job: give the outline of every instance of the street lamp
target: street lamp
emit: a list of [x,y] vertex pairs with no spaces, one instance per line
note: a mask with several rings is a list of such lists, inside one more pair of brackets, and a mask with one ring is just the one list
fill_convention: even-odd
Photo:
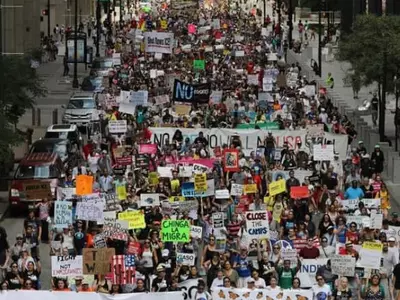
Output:
[[319,6],[318,25],[319,25],[318,30],[318,74],[321,78],[322,76],[322,36],[323,32],[322,27],[322,8],[325,7],[325,0],[320,0]]
[[288,35],[289,49],[292,49],[293,45],[292,41],[293,39],[292,35],[293,33],[293,9],[292,0],[289,0],[288,11],[288,22],[289,30]]
[[100,57],[100,47],[101,29],[101,9],[100,0],[97,0],[96,15],[96,36],[97,34],[96,43],[96,57]]
[[395,114],[394,118],[395,132],[395,150],[397,153],[398,149],[398,142],[399,134],[398,130],[400,125],[399,121],[400,119],[400,111],[398,107],[399,101],[400,92],[398,88],[398,84],[400,79],[395,76],[394,75],[394,79],[395,99]]
[[48,29],[47,27],[48,38],[50,39],[51,32],[50,15],[51,15],[50,10],[50,0],[48,0],[47,3],[47,25]]
[[78,44],[78,0],[75,0],[75,17],[74,24],[75,22],[74,39],[74,73],[73,84],[73,88],[79,88],[79,83],[77,74],[78,62],[78,48],[77,50]]

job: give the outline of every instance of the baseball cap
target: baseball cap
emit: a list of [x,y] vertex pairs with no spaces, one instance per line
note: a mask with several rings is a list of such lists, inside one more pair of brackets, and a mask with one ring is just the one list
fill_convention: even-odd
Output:
[[250,277],[251,278],[249,278],[245,281],[248,283],[255,283],[255,280],[254,279]]
[[398,213],[397,212],[393,212],[392,215],[393,218],[398,218]]
[[396,241],[394,237],[391,237],[387,240],[390,242],[395,242]]

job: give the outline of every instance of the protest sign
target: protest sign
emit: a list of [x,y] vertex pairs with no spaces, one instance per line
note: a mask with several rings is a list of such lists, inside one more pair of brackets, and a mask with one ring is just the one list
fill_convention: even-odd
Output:
[[219,213],[213,213],[212,215],[213,227],[216,229],[225,227],[224,226],[224,220],[223,213],[217,212]]
[[78,175],[76,178],[76,194],[79,195],[83,195],[92,194],[93,192],[93,178],[92,176],[84,175]]
[[205,60],[193,60],[193,68],[195,71],[198,70],[204,70],[205,68]]
[[111,262],[112,258],[115,254],[115,248],[101,248],[97,249],[93,248],[83,248],[83,274],[96,275],[105,275],[111,272]]
[[355,258],[349,255],[334,255],[334,256],[330,258],[331,262],[332,273],[336,275],[343,276],[353,277],[355,273],[355,266],[356,262]]
[[107,247],[106,238],[104,234],[103,233],[99,233],[95,235],[93,239],[94,243],[94,248],[105,248]]
[[66,201],[55,201],[54,222],[54,226],[57,228],[68,228],[73,223],[72,216],[72,202]]
[[154,194],[141,194],[140,197],[140,207],[148,207],[159,206],[160,204],[160,194],[156,193],[152,193]]
[[121,157],[115,157],[116,164],[120,166],[128,166],[132,165],[132,156],[123,156]]
[[228,189],[223,189],[221,190],[216,190],[215,193],[215,198],[218,199],[228,199],[230,198],[230,194]]
[[162,236],[162,241],[165,242],[189,242],[190,238],[190,222],[187,220],[163,220],[162,223],[162,228],[161,232]]
[[243,192],[244,186],[240,184],[232,184],[231,186],[231,190],[230,194],[233,196],[242,196]]
[[147,106],[148,102],[148,91],[146,90],[138,90],[140,91],[132,92],[131,101],[133,105],[138,106]]
[[126,212],[119,213],[118,218],[119,220],[123,220],[127,221],[128,224],[127,229],[141,229],[146,228],[146,226],[144,214],[142,211],[124,211]]
[[257,193],[257,185],[255,184],[245,184],[243,190],[245,195],[249,194],[253,194]]
[[223,91],[221,90],[213,90],[211,93],[210,98],[210,102],[211,100],[213,104],[216,104],[221,102],[223,95]]
[[134,255],[114,255],[112,258],[112,264],[111,281],[115,284],[125,285],[129,284],[130,285],[135,283],[136,279],[136,261]]
[[148,168],[149,166],[149,157],[147,155],[143,154],[139,154],[135,156],[135,163],[136,167],[141,168]]
[[295,267],[297,265],[298,261],[298,257],[297,250],[295,249],[282,249],[281,254],[282,261],[283,260],[290,260],[291,264],[291,267]]
[[74,188],[67,188],[57,187],[57,200],[69,200],[74,198],[74,195],[76,195],[76,189]]
[[386,231],[387,236],[388,238],[390,237],[394,237],[398,243],[400,240],[400,226],[389,226],[389,230]]
[[116,199],[116,195],[115,194],[101,193],[101,197],[104,199],[105,203],[105,210],[110,211],[117,210],[118,206],[119,206]]
[[205,166],[200,164],[194,163],[192,167],[193,168],[193,172],[196,174],[198,174],[207,173],[209,169]]
[[239,170],[239,154],[238,150],[234,149],[226,149],[223,151],[224,171],[227,172],[235,172]]
[[149,32],[145,32],[144,34],[145,50],[147,52],[153,52],[160,53],[171,54],[172,52],[174,41],[174,35],[173,33],[165,32],[160,32],[153,31]]
[[194,187],[196,192],[203,192],[207,190],[207,176],[204,172],[203,174],[194,174]]
[[177,102],[191,103],[208,104],[211,93],[211,84],[208,83],[204,84],[197,84],[193,85],[193,84],[186,83],[175,78],[173,92],[173,100]]
[[178,177],[182,177],[186,178],[185,177],[189,178],[192,177],[193,169],[193,167],[191,166],[179,166],[179,170]]
[[206,197],[213,196],[214,194],[215,186],[214,179],[211,179],[207,180],[207,190],[204,192],[196,192],[194,186],[194,182],[186,182],[182,184],[181,191],[183,196],[187,198],[192,197]]
[[378,214],[374,212],[371,212],[370,221],[370,228],[373,229],[381,229],[382,227],[383,218],[383,214]]
[[103,207],[102,203],[97,203],[93,201],[89,201],[91,202],[78,202],[76,208],[76,215],[77,219],[79,219],[89,221],[94,221],[102,223],[104,220]]
[[117,183],[115,184],[116,188],[116,192],[118,200],[126,200],[127,198],[126,184],[122,183]]
[[334,159],[334,145],[326,145],[317,144],[313,145],[313,157],[314,161],[333,161]]
[[324,136],[324,124],[318,124],[314,125],[310,124],[306,126],[307,134],[311,137],[315,138],[319,138]]
[[127,121],[125,120],[109,120],[108,123],[108,129],[111,134],[117,134],[126,133],[127,131]]
[[274,196],[278,194],[282,193],[286,191],[286,181],[283,179],[276,181],[270,183],[269,186],[269,194],[270,196]]
[[246,226],[247,232],[252,239],[254,237],[259,238],[269,238],[269,226],[268,215],[267,211],[257,211],[255,212],[246,212]]
[[72,256],[73,255],[68,255],[66,256],[51,256],[51,265],[52,277],[73,276],[82,276],[83,274],[83,260],[82,255]]
[[293,186],[291,187],[290,188],[290,194],[291,198],[296,199],[302,199],[307,198],[311,195],[309,195],[309,191],[308,186]]
[[231,288],[217,287],[212,289],[212,300],[227,300],[225,299],[237,300],[250,299],[248,300],[262,299],[273,300],[277,299],[292,300],[298,299],[299,300],[309,300],[313,299],[313,290],[305,290],[300,289],[290,290],[283,290],[279,288],[275,289],[257,289],[235,288]]
[[139,153],[142,154],[156,154],[157,152],[157,145],[155,144],[139,144]]
[[328,260],[329,259],[325,259],[319,258],[317,259],[303,259],[301,262],[301,267],[299,272],[297,275],[299,278],[301,282],[301,287],[304,288],[309,288],[316,284],[316,275],[317,271],[320,267],[325,266]]
[[360,252],[360,256],[359,265],[361,267],[373,269],[379,269],[381,265],[382,251],[383,246],[382,243],[378,242],[369,242],[365,241],[362,246],[362,248]]
[[159,182],[159,180],[157,172],[150,172],[148,175],[149,184],[152,185],[157,185]]
[[202,237],[202,228],[201,226],[197,226],[191,225],[190,234],[191,237],[194,238],[201,239]]
[[190,266],[194,266],[195,262],[195,258],[196,258],[195,254],[191,253],[177,253],[176,256],[176,260],[177,264]]
[[215,250],[221,253],[224,253],[226,248],[226,243],[227,241],[225,237],[216,236],[215,241]]
[[47,198],[47,199],[51,200],[52,198],[50,183],[46,182],[36,181],[30,181],[32,182],[25,183],[24,182],[23,187],[26,199],[30,200]]

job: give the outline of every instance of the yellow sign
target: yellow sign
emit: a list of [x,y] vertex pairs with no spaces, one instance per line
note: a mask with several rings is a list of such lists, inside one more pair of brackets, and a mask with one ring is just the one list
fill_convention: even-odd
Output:
[[175,107],[175,113],[180,116],[185,116],[189,115],[191,108],[191,106],[189,105],[180,104],[176,104]]
[[245,184],[244,187],[244,194],[255,194],[257,191],[257,185],[255,184]]
[[168,22],[166,20],[162,20],[161,19],[160,24],[161,29],[166,30],[168,27]]
[[223,51],[223,55],[228,55],[232,52],[230,50],[226,49],[224,50]]
[[169,198],[169,202],[173,203],[176,202],[180,202],[185,201],[185,197],[181,196],[172,196],[170,197]]
[[128,229],[137,229],[146,228],[146,225],[144,215],[141,211],[126,211],[118,214],[118,219],[121,220],[128,221]]
[[116,188],[116,193],[119,201],[120,200],[126,200],[127,198],[126,186],[124,185],[117,185]]
[[199,191],[199,192],[203,191],[203,192],[207,191],[207,177],[205,173],[201,173],[203,174],[195,174],[194,177],[194,183],[195,191]]
[[282,193],[286,191],[286,181],[283,179],[276,181],[270,183],[269,186],[269,196],[274,196],[278,194]]
[[362,248],[364,249],[376,251],[382,251],[383,248],[383,244],[379,242],[365,242],[362,244]]
[[159,180],[157,172],[150,172],[148,175],[149,184],[152,185],[157,185],[159,182]]

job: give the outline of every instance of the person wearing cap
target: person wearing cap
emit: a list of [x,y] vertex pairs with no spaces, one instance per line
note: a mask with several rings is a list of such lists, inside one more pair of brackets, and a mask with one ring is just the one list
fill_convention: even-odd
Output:
[[83,278],[84,280],[83,276],[76,276],[74,279],[74,283],[70,285],[70,290],[76,292],[80,291],[82,288]]
[[322,236],[327,239],[328,243],[328,245],[335,247],[337,242],[337,240],[336,236],[334,232],[334,227],[332,222],[332,225],[329,225],[326,229],[326,233]]
[[326,237],[322,237],[321,239],[321,243],[318,249],[320,254],[319,258],[331,258],[335,253],[336,248],[328,244],[328,240]]
[[374,161],[375,161],[375,173],[379,173],[378,174],[382,173],[384,165],[385,158],[384,157],[384,153],[381,151],[380,146],[378,143],[376,146],[375,144],[374,150],[371,155],[371,160]]
[[151,291],[154,292],[164,292],[168,291],[169,285],[170,287],[170,283],[171,282],[167,281],[166,275],[166,271],[164,265],[161,264],[156,267],[157,277],[153,279],[151,287]]
[[391,220],[389,221],[389,225],[394,226],[400,226],[400,221],[399,216],[397,212],[392,212],[391,216],[392,216]]
[[358,144],[358,146],[356,150],[359,155],[366,154],[368,152],[365,146],[363,141],[359,141]]
[[246,279],[247,289],[251,290],[255,290],[256,288],[255,284],[255,280],[252,278],[250,277]]

